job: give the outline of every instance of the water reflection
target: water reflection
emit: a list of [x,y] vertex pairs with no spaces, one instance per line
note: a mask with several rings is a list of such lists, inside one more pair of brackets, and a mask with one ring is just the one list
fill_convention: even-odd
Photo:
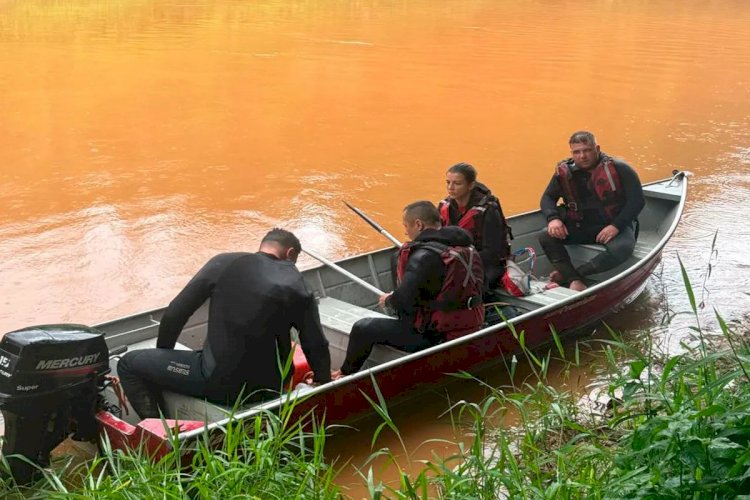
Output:
[[[701,9],[680,0],[566,2],[563,8],[550,1],[374,2],[262,0],[258,2],[146,0],[6,0],[0,3],[0,237],[0,323],[3,331],[34,323],[68,321],[94,323],[165,304],[213,253],[254,248],[271,225],[283,225],[301,234],[304,244],[333,259],[388,244],[343,207],[343,199],[360,207],[400,238],[400,208],[415,199],[442,199],[444,172],[452,163],[469,160],[511,214],[535,208],[557,160],[568,154],[565,140],[575,128],[593,129],[606,152],[626,158],[646,181],[667,177],[675,167],[695,172],[685,219],[665,251],[661,274],[650,281],[646,294],[611,321],[629,330],[659,326],[666,308],[682,313],[689,310],[677,262],[678,254],[700,293],[710,261],[701,319],[712,327],[714,305],[731,322],[750,311],[747,248],[750,236],[740,216],[750,200],[748,169],[750,151],[750,4],[726,0],[712,0]],[[681,313],[657,335],[676,350],[684,337],[690,316]],[[710,254],[715,233],[717,254]]]

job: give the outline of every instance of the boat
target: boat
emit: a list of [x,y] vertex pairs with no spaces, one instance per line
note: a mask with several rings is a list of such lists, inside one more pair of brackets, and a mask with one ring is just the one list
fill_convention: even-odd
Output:
[[[106,405],[96,413],[96,420],[115,448],[135,447],[144,444],[157,456],[168,450],[173,438],[185,443],[223,426],[231,419],[241,421],[255,418],[260,412],[277,411],[293,397],[293,418],[314,415],[328,423],[347,421],[372,411],[371,401],[392,401],[446,380],[448,374],[479,370],[519,351],[519,338],[510,331],[524,332],[524,346],[534,349],[551,343],[553,328],[561,337],[592,328],[604,318],[633,302],[644,289],[680,219],[685,206],[688,182],[686,173],[675,171],[670,178],[644,185],[645,207],[639,217],[639,234],[634,252],[628,260],[610,271],[589,277],[590,286],[581,292],[562,287],[547,288],[544,278],[552,269],[537,241],[537,235],[547,224],[540,210],[528,212],[507,219],[514,232],[513,249],[533,248],[537,256],[531,295],[520,297],[508,295],[502,300],[521,314],[466,336],[442,343],[415,353],[407,353],[385,346],[377,346],[361,371],[332,382],[313,387],[302,385],[276,399],[252,406],[232,409],[180,394],[166,392],[166,423],[159,419],[140,420],[109,384],[102,394]],[[385,316],[377,308],[377,295],[371,291],[392,289],[391,259],[395,246],[336,261],[335,265],[371,285],[368,289],[342,272],[323,264],[303,270],[304,279],[318,300],[321,321],[328,339],[333,369],[338,368],[343,361],[351,327],[359,318]],[[97,325],[93,329],[103,332],[110,356],[110,369],[116,374],[119,355],[124,351],[155,346],[160,321],[164,310],[160,308]],[[206,331],[208,310],[205,304],[188,321],[179,339],[178,348],[200,347]],[[574,263],[589,259],[604,249],[599,245],[570,245],[569,250]]]

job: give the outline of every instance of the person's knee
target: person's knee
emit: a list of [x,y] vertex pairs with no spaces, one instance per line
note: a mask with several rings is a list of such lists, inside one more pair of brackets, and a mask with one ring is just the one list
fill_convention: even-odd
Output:
[[635,242],[631,235],[623,234],[621,238],[619,235],[606,245],[607,252],[615,259],[621,262],[627,259],[633,253]]
[[358,336],[363,335],[368,331],[373,329],[373,322],[380,318],[361,318],[353,324],[351,332],[351,336]]
[[117,364],[117,372],[120,377],[131,374],[133,371],[132,363],[134,356],[138,352],[128,352],[120,358]]
[[152,365],[150,361],[149,352],[149,349],[130,351],[120,358],[117,364],[117,374],[120,379],[133,378],[133,377],[142,378],[148,371],[148,367]]
[[541,246],[545,248],[550,245],[555,243],[554,242],[554,238],[548,233],[546,229],[538,233],[538,240]]
[[363,334],[362,332],[366,330],[369,324],[369,318],[363,318],[356,321],[352,326],[350,334],[350,339],[353,337],[358,337]]

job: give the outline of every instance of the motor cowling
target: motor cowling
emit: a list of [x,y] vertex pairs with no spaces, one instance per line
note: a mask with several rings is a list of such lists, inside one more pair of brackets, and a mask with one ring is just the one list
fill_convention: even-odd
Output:
[[8,458],[12,473],[18,483],[27,483],[33,479],[36,467],[10,455],[22,455],[38,466],[48,466],[49,452],[72,432],[75,440],[94,440],[97,435],[95,416],[98,393],[104,382],[104,375],[109,372],[108,352],[103,333],[83,325],[63,324],[35,326],[7,333],[0,342],[0,406],[5,422],[5,437],[3,445],[3,455]]

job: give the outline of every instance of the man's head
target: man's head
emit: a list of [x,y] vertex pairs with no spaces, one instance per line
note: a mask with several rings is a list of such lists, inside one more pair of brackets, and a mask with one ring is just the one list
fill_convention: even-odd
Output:
[[600,155],[600,147],[596,142],[594,135],[590,132],[586,131],[576,131],[570,138],[569,143],[571,151],[571,155],[576,165],[580,168],[586,170],[594,167],[598,164]]
[[265,253],[273,255],[283,260],[287,260],[296,263],[298,257],[301,251],[301,245],[299,240],[292,232],[279,228],[275,228],[268,232],[261,242],[259,250]]
[[421,232],[428,228],[439,229],[441,224],[439,212],[433,203],[429,201],[418,201],[405,206],[403,213],[403,225],[405,229],[405,234],[413,241]]

